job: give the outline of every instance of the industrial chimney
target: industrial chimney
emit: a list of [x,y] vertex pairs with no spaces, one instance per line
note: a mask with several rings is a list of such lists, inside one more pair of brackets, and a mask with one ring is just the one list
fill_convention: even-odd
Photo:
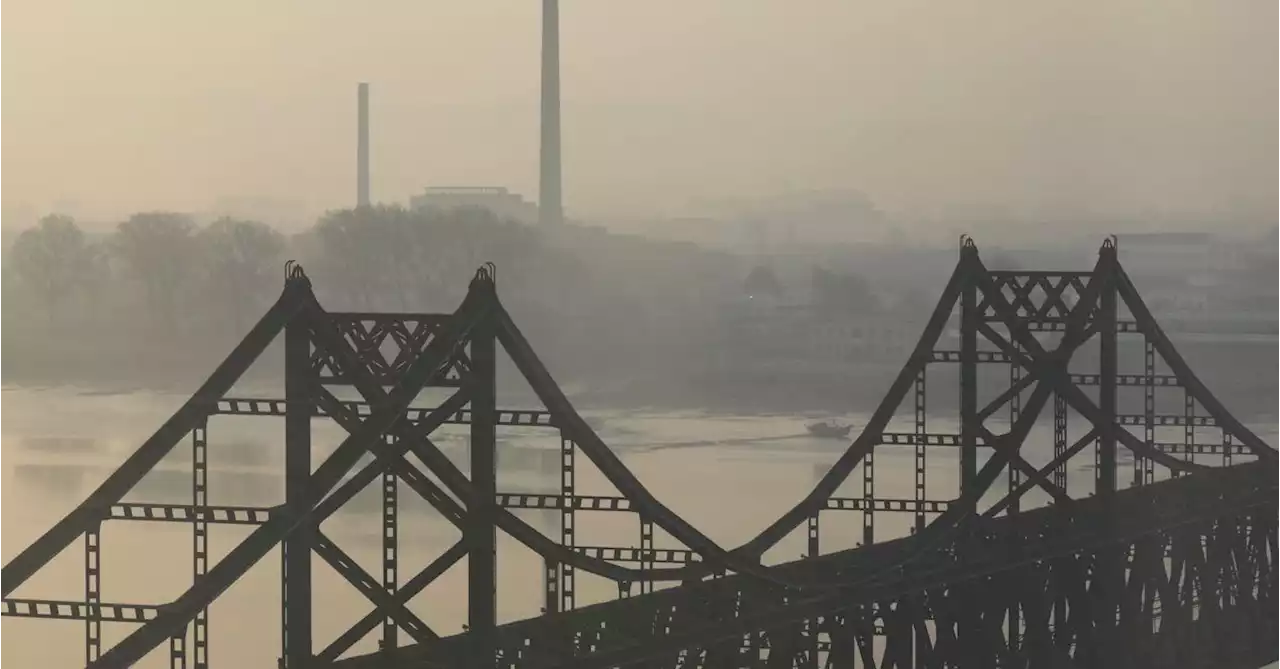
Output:
[[369,87],[367,83],[358,83],[358,135],[357,158],[357,207],[366,207],[370,205],[369,156],[368,98]]
[[561,178],[561,151],[558,12],[558,0],[543,0],[542,7],[541,136],[540,154],[539,223],[543,225],[554,225],[562,222]]

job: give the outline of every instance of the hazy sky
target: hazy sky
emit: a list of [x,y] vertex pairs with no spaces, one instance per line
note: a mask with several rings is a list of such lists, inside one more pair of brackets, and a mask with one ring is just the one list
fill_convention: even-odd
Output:
[[[1018,209],[1044,210],[1084,200],[1095,210],[1233,210],[1268,215],[1276,209],[1276,0],[1026,0],[945,2],[925,0],[561,0],[566,202],[571,212],[678,210],[687,202],[816,187],[859,187],[890,210],[934,210],[956,204],[1003,203]],[[348,205],[354,198],[355,85],[372,84],[374,199],[402,201],[425,185],[505,185],[535,197],[540,3],[536,0],[199,0],[5,0],[2,25],[3,200],[7,207],[24,203],[43,209],[65,199],[100,215],[146,208],[203,209],[219,197],[267,197],[319,208]]]

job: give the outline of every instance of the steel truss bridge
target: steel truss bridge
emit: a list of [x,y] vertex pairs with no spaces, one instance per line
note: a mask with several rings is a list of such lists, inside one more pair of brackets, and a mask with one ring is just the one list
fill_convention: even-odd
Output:
[[[164,647],[172,666],[206,668],[210,663],[209,606],[256,563],[281,547],[281,667],[881,667],[1257,667],[1277,658],[1276,564],[1277,452],[1234,418],[1188,368],[1140,298],[1107,240],[1090,272],[998,271],[985,267],[972,240],[962,239],[958,263],[911,356],[856,439],[807,495],[746,543],[732,548],[719,545],[653,496],[574,409],[498,298],[493,266],[481,268],[453,314],[335,313],[321,308],[301,267],[290,266],[282,296],[194,395],[82,503],[3,567],[4,615],[82,621],[88,667],[125,667]],[[193,536],[193,584],[173,601],[145,605],[103,601],[100,565],[102,523],[123,521],[186,523]],[[216,415],[280,416],[285,421],[284,502],[270,507],[217,506],[208,498],[208,419]],[[496,488],[496,430],[508,426],[559,431],[561,489],[545,494],[508,493]],[[495,551],[499,529],[543,556],[544,615],[498,624]],[[382,493],[382,569],[370,575],[321,530],[321,523],[375,481]],[[398,496],[401,485],[427,500],[463,537],[421,571],[402,579]],[[313,638],[313,553],[367,597],[373,610],[337,639]],[[442,638],[406,606],[428,585],[464,557],[467,565],[466,632]],[[125,496],[164,456],[185,440],[192,450],[191,504],[128,502]],[[77,541],[84,549],[84,598],[73,602],[14,597],[14,593],[51,559]],[[235,382],[278,336],[284,338],[284,399],[227,398]],[[926,422],[926,369],[951,366],[960,386],[958,433],[931,433]],[[588,546],[575,528],[587,512],[629,513],[639,518],[639,547]],[[876,455],[888,448],[914,453],[914,497],[900,500],[876,496]],[[536,411],[497,407],[496,359],[504,350],[544,406]],[[954,498],[926,498],[926,459],[940,450],[959,451]],[[469,476],[433,443],[433,431],[445,423],[469,425]],[[574,576],[584,572],[617,582],[617,599],[578,607]],[[1023,444],[1042,413],[1053,416],[1053,458],[1033,465]],[[253,530],[215,564],[209,558],[208,535],[212,524],[245,524]],[[331,420],[348,434],[328,458],[313,463],[313,421]],[[587,496],[574,487],[583,456],[618,490],[615,496]],[[806,558],[768,565],[761,556],[797,531],[807,538]],[[822,528],[849,531],[861,525],[861,547],[823,554]],[[914,521],[909,536],[876,541],[877,517],[902,513]],[[528,508],[559,512],[559,536],[547,536],[517,515]],[[1116,349],[1120,337],[1142,338],[1145,359],[1122,372]],[[133,623],[132,631],[113,647],[103,648],[103,623]],[[447,388],[448,400],[426,408],[412,405],[424,387]],[[376,633],[382,648],[374,654],[347,656],[356,642]],[[959,349],[938,350],[940,334],[959,323]],[[908,433],[887,429],[901,408],[915,423]],[[1068,474],[1092,469],[1092,480],[1069,488]],[[861,496],[836,496],[847,480],[861,483]],[[1141,413],[1121,413],[1126,392],[1143,406]],[[1050,502],[1033,509],[1022,499],[1033,489]],[[682,546],[655,547],[655,527]],[[362,401],[339,400],[339,386],[355,388]],[[1159,408],[1172,393],[1177,410]]]

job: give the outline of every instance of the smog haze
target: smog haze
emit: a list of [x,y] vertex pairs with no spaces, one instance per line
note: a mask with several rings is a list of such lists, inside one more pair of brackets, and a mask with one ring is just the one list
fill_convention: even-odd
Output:
[[[1157,210],[1199,217],[1275,220],[1276,3],[1259,1],[1137,0],[1084,3],[811,1],[806,3],[662,0],[639,2],[566,2],[561,9],[566,208],[577,216],[678,214],[699,203],[816,188],[856,186],[885,211],[907,214],[996,206],[1036,217],[1046,212],[1133,216]],[[258,3],[245,0],[187,3],[10,0],[5,3],[3,29],[3,203],[43,213],[57,209],[104,224],[143,209],[198,211],[229,197],[291,202],[312,215],[351,203],[354,179],[354,82],[372,82],[373,199],[399,202],[428,185],[502,185],[533,197],[537,194],[539,3],[529,0]]]

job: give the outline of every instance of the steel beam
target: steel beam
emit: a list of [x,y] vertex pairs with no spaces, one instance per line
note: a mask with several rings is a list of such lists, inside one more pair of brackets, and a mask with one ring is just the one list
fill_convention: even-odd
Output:
[[[302,516],[314,505],[310,485],[312,470],[311,447],[311,418],[315,403],[312,368],[310,363],[312,346],[308,322],[296,320],[285,327],[285,390],[287,405],[285,420],[285,507],[291,515]],[[281,669],[305,669],[312,658],[312,553],[318,526],[305,522],[282,541],[282,594]]]
[[118,623],[144,623],[156,617],[160,613],[161,606],[100,601],[91,605],[83,601],[47,600],[39,599],[7,598],[3,601],[4,617],[38,618],[87,621],[95,619],[101,622]]
[[496,465],[496,340],[492,316],[481,320],[472,330],[470,340],[471,373],[469,377],[472,413],[470,436],[470,475],[473,495],[463,529],[468,552],[468,625],[474,640],[472,666],[487,667],[494,663],[493,635],[497,624],[496,597]]
[[[1095,318],[1098,324],[1098,335],[1100,342],[1100,364],[1099,407],[1101,419],[1096,426],[1099,432],[1096,483],[1096,493],[1100,496],[1107,497],[1114,494],[1117,485],[1116,432],[1117,407],[1116,399],[1117,355],[1116,322],[1117,293],[1114,280],[1107,278],[1099,296],[1099,307]],[[1114,249],[1104,250],[1108,255],[1108,262],[1114,262]]]
[[[223,398],[207,404],[210,415],[246,416],[286,416],[287,400],[275,398]],[[496,418],[498,426],[511,427],[554,427],[552,413],[543,410],[521,409],[498,409]],[[373,406],[369,401],[340,401],[341,407],[361,418],[366,418],[372,414]],[[436,407],[409,407],[405,413],[405,419],[416,424],[435,411]],[[448,424],[468,425],[471,421],[471,409],[461,409],[449,415],[444,422]],[[328,417],[329,413],[324,406],[314,406],[314,416],[318,418]]]
[[[208,527],[212,513],[208,505],[208,445],[207,420],[192,429],[192,507],[191,511],[193,552],[193,586],[199,584],[208,571]],[[194,669],[207,669],[209,662],[208,607],[197,613],[191,624]],[[184,633],[181,648],[171,648],[171,657],[185,665],[186,647]],[[180,637],[174,636],[171,641],[176,642]]]
[[[961,348],[953,360],[960,363],[960,401],[961,443],[959,489],[962,494],[970,490],[976,477],[977,469],[977,438],[978,434],[977,401],[977,374],[976,365],[980,360],[980,353],[977,348],[977,334],[979,319],[976,305],[978,289],[975,282],[967,280],[960,292],[960,326]],[[961,262],[965,262],[967,250],[963,250]],[[1004,363],[1012,360],[1002,353]],[[952,361],[948,355],[947,361]]]

